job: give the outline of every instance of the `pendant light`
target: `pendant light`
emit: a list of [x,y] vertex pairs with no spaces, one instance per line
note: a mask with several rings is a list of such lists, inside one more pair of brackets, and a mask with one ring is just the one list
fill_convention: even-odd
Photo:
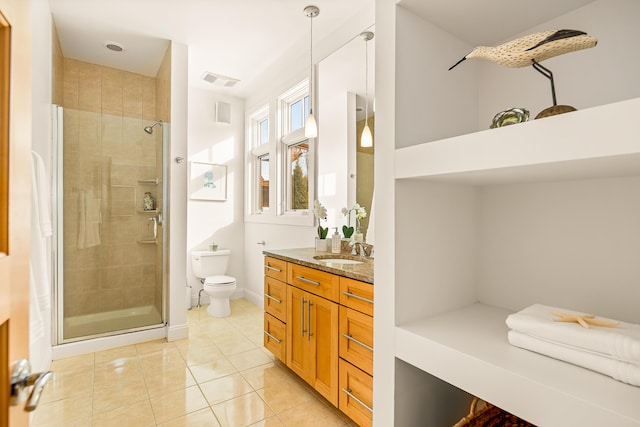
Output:
[[317,124],[313,112],[313,36],[312,22],[314,17],[318,16],[320,11],[318,7],[311,5],[304,8],[305,15],[310,18],[310,65],[309,88],[309,114],[305,126],[305,137],[309,138],[313,138],[317,137],[318,130],[317,129]]
[[361,147],[373,147],[373,139],[371,131],[368,124],[368,41],[374,38],[374,33],[367,31],[360,34],[365,42],[365,124],[362,132],[360,141]]

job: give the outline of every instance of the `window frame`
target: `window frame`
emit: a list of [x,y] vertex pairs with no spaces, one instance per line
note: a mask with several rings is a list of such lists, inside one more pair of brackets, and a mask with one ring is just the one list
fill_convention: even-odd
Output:
[[[269,213],[273,204],[272,183],[273,178],[272,167],[273,165],[272,160],[274,156],[271,134],[271,123],[269,106],[265,105],[249,115],[248,120],[249,125],[247,135],[248,156],[247,163],[247,172],[246,176],[248,185],[245,186],[247,191],[247,217],[264,215]],[[269,208],[263,209],[260,205],[260,192],[261,194],[260,177],[261,169],[260,160],[264,155],[269,155]],[[261,132],[260,125],[264,120],[268,120],[268,143],[260,143]]]
[[[269,103],[246,114],[246,129],[245,137],[246,155],[245,190],[246,196],[245,221],[250,222],[288,225],[313,226],[312,204],[315,199],[316,144],[314,138],[304,137],[304,124],[309,106],[305,99],[309,97],[309,82],[306,78]],[[289,147],[308,140],[308,209],[290,210],[285,209],[288,184],[287,178],[287,157]],[[259,157],[269,154],[269,209],[259,210],[259,178],[260,170]],[[299,99],[303,99],[303,126],[293,132],[289,131],[291,126],[290,105]],[[269,144],[257,145],[260,137],[259,123],[265,118],[269,119]]]

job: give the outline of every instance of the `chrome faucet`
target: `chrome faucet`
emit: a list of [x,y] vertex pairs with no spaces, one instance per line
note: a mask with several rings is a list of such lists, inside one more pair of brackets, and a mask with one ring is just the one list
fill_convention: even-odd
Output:
[[349,244],[350,247],[352,247],[351,255],[364,257],[366,256],[366,252],[362,242],[352,240]]

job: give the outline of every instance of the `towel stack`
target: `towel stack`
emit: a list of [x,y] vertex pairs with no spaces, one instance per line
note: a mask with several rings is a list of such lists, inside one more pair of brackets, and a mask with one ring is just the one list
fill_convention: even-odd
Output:
[[[552,312],[578,316],[585,314],[561,308],[536,304],[507,317],[506,322],[509,327],[508,340],[512,345],[542,354],[607,375],[619,381],[636,386],[640,386],[640,325],[620,322],[615,327],[593,326],[585,328],[577,323],[565,322],[558,322]],[[616,322],[615,320],[597,317],[598,320]]]

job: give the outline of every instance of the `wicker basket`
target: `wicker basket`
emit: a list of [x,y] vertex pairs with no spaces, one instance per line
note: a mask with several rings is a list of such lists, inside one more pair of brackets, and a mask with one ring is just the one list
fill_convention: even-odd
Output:
[[469,414],[456,423],[453,427],[504,427],[535,427],[534,425],[521,419],[514,415],[484,401],[475,396],[470,407]]

